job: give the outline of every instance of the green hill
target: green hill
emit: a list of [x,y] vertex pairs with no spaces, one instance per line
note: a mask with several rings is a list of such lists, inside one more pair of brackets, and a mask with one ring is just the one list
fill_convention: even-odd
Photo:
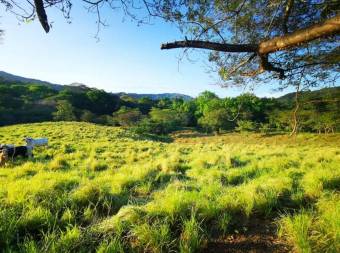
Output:
[[[319,90],[307,91],[302,91],[299,96],[301,100],[305,102],[312,101],[325,101],[336,100],[336,101],[340,100],[340,87],[332,87],[328,88],[324,88]],[[295,93],[289,93],[285,95],[278,98],[278,101],[285,103],[294,103],[295,97]]]
[[[0,71],[0,82],[19,83],[24,84],[22,85],[29,84],[37,84],[42,85],[55,90],[60,91],[66,89],[71,90],[75,92],[80,92],[83,90],[92,89],[81,83],[74,83],[67,85],[62,85],[36,79],[28,78],[16,75],[11,74],[4,71]],[[130,93],[121,92],[117,93],[113,93],[119,96],[129,96],[132,98],[138,99],[146,97],[153,100],[157,100],[166,98],[171,99],[177,98],[181,98],[185,100],[189,100],[193,98],[190,96],[178,93],[170,93],[150,94],[146,94]]]
[[32,84],[32,83],[46,86],[53,89],[58,90],[62,90],[63,88],[63,86],[59,84],[54,84],[46,81],[42,81],[37,79],[27,78],[20,76],[11,74],[4,71],[0,71],[0,81],[4,82],[17,83],[28,84],[28,83]]

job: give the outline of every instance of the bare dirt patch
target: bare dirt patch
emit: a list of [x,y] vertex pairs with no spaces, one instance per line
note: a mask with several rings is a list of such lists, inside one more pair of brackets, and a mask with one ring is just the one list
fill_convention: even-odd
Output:
[[291,247],[284,241],[277,236],[277,227],[273,221],[264,220],[256,218],[250,220],[246,226],[244,231],[235,231],[227,236],[214,238],[208,242],[207,247],[203,252],[209,252],[220,253],[224,252],[237,253],[241,253],[245,252],[252,253],[279,253],[292,252]]

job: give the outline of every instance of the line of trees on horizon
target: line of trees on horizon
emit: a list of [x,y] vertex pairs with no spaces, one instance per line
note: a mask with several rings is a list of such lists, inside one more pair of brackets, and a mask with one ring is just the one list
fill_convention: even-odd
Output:
[[[107,125],[128,127],[140,134],[152,134],[163,135],[187,127],[196,128],[203,131],[219,133],[225,131],[251,132],[256,131],[264,133],[275,132],[287,132],[292,130],[292,111],[295,106],[292,96],[285,96],[281,98],[260,98],[249,92],[233,98],[220,98],[212,92],[206,91],[200,94],[197,98],[190,100],[184,100],[180,98],[172,99],[166,98],[155,100],[145,97],[138,99],[124,95],[120,97],[102,90],[84,87],[69,87],[59,91],[43,85],[33,84],[11,83],[1,81],[0,86],[0,125],[49,121],[81,121]],[[318,91],[302,93],[298,115],[298,130],[304,132],[330,133],[339,131],[340,111],[340,88],[333,88]]]

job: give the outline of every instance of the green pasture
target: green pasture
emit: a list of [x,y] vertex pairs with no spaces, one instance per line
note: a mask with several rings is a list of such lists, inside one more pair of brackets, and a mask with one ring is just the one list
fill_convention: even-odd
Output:
[[340,134],[325,135],[301,134],[294,138],[280,135],[266,136],[251,134],[229,134],[217,136],[207,136],[189,132],[177,133],[172,136],[172,143],[148,140],[117,127],[108,127],[85,123],[73,123],[57,122],[8,126],[0,128],[0,143],[24,144],[23,140],[25,136],[49,138],[49,146],[34,149],[34,158],[10,161],[6,166],[0,169],[0,251],[7,252],[196,252],[207,250],[212,240],[222,240],[230,235],[240,233],[248,229],[253,220],[266,221],[275,225],[276,229],[273,235],[294,252],[340,252]]

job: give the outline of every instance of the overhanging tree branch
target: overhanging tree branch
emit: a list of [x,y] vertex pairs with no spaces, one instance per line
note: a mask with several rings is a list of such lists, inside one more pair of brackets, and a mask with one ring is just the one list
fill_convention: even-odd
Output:
[[340,15],[336,16],[318,24],[313,25],[304,29],[298,30],[292,33],[277,37],[261,42],[258,44],[232,44],[212,42],[208,41],[192,40],[177,41],[169,43],[162,44],[160,49],[189,48],[194,48],[205,49],[223,52],[238,53],[250,52],[255,53],[260,57],[260,66],[259,70],[251,72],[250,75],[254,75],[268,71],[273,71],[279,73],[279,79],[285,79],[285,70],[275,66],[268,61],[268,55],[275,52],[285,50],[290,48],[297,47],[301,45],[320,38],[336,35],[340,33]]
[[258,46],[255,44],[233,44],[219,43],[206,41],[196,40],[186,40],[184,41],[177,41],[169,43],[162,44],[161,47],[162,51],[164,49],[185,48],[191,48],[206,49],[224,52],[249,52],[249,53],[253,52],[257,52]]
[[327,20],[319,24],[314,25],[310,27],[303,29],[297,31],[283,36],[279,36],[262,42],[257,45],[255,44],[230,44],[196,40],[191,40],[177,41],[169,43],[165,43],[160,46],[162,50],[166,49],[185,48],[195,48],[212,50],[224,52],[234,52],[238,53],[247,52],[256,52],[260,55],[263,55],[286,49],[299,46],[302,44],[324,37],[335,35],[340,33],[340,14],[335,17]]
[[275,37],[266,41],[260,42],[258,50],[259,54],[267,54],[286,49],[299,46],[301,45],[320,38],[332,36],[340,33],[340,14],[323,22],[294,32],[286,35]]

